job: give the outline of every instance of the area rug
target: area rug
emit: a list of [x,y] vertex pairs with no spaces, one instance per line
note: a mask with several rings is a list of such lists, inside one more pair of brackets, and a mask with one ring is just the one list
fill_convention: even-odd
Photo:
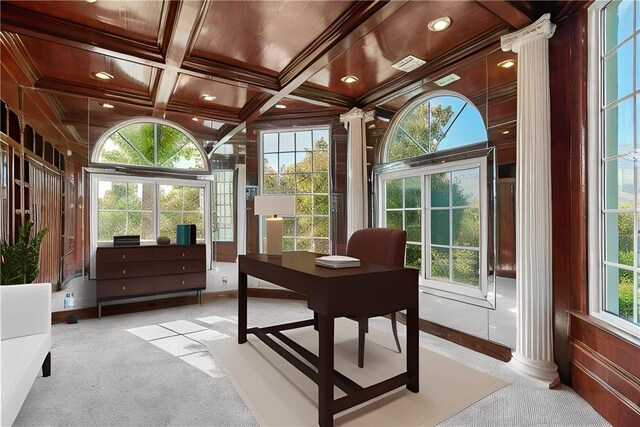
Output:
[[[478,371],[420,346],[420,393],[413,393],[401,388],[337,415],[334,422],[336,426],[432,426],[441,422],[506,385],[503,381]],[[247,344],[239,345],[236,338],[232,338],[203,342],[217,360],[256,419],[261,426],[312,426],[318,424],[317,407],[317,385],[254,336],[249,335]],[[405,371],[406,354],[396,352],[393,335],[371,328],[366,337],[365,368],[357,368],[357,323],[346,319],[337,319],[335,327],[335,368],[362,386],[368,386]],[[309,327],[285,332],[285,334],[317,355],[317,332]],[[345,395],[342,391],[336,388],[333,395],[337,398]]]

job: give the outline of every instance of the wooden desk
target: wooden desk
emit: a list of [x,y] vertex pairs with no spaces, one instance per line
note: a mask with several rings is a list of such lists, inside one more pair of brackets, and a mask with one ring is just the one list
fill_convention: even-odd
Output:
[[[363,262],[361,266],[356,268],[332,269],[315,266],[315,254],[306,252],[284,252],[281,258],[269,257],[263,254],[239,255],[239,284],[238,343],[246,343],[248,333],[252,333],[292,364],[318,385],[319,426],[333,426],[333,415],[402,386],[414,392],[419,391],[418,332],[418,270]],[[387,314],[405,309],[407,313],[407,340],[406,347],[407,371],[377,384],[367,387],[362,387],[334,369],[334,318],[347,316],[372,317]],[[284,335],[280,331],[314,325],[314,319],[267,327],[247,329],[247,275],[268,281],[307,296],[308,306],[317,316],[317,328],[319,332],[319,356],[315,355]],[[275,341],[269,335],[275,336],[312,364],[317,370],[312,369]],[[334,401],[334,385],[344,391],[347,395]]]

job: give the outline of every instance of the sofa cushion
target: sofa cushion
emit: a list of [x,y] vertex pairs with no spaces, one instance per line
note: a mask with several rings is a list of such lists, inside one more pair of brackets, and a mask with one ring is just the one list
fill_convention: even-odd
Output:
[[11,425],[19,412],[40,370],[46,356],[51,348],[51,334],[37,334],[11,339],[3,339],[0,343],[0,352],[1,358],[0,367],[1,373],[2,419],[2,425]]

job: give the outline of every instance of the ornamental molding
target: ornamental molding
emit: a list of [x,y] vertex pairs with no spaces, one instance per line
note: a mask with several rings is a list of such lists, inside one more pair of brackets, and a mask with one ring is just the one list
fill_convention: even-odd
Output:
[[556,26],[555,24],[551,23],[549,13],[543,15],[534,23],[516,32],[502,36],[501,39],[501,47],[503,51],[513,51],[517,53],[522,44],[527,41],[538,37],[551,38],[555,32]]
[[365,118],[365,112],[361,109],[357,108],[353,108],[348,112],[340,115],[340,121],[343,122],[349,122],[355,119],[361,119]]

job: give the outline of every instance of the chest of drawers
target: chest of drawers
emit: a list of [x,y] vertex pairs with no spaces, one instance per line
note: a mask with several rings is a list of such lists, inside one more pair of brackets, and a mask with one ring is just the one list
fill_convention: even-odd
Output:
[[96,255],[96,272],[98,317],[101,317],[101,306],[103,302],[121,299],[186,291],[196,291],[199,303],[201,299],[201,291],[206,288],[206,245],[183,245],[157,246],[118,247],[98,247]]

